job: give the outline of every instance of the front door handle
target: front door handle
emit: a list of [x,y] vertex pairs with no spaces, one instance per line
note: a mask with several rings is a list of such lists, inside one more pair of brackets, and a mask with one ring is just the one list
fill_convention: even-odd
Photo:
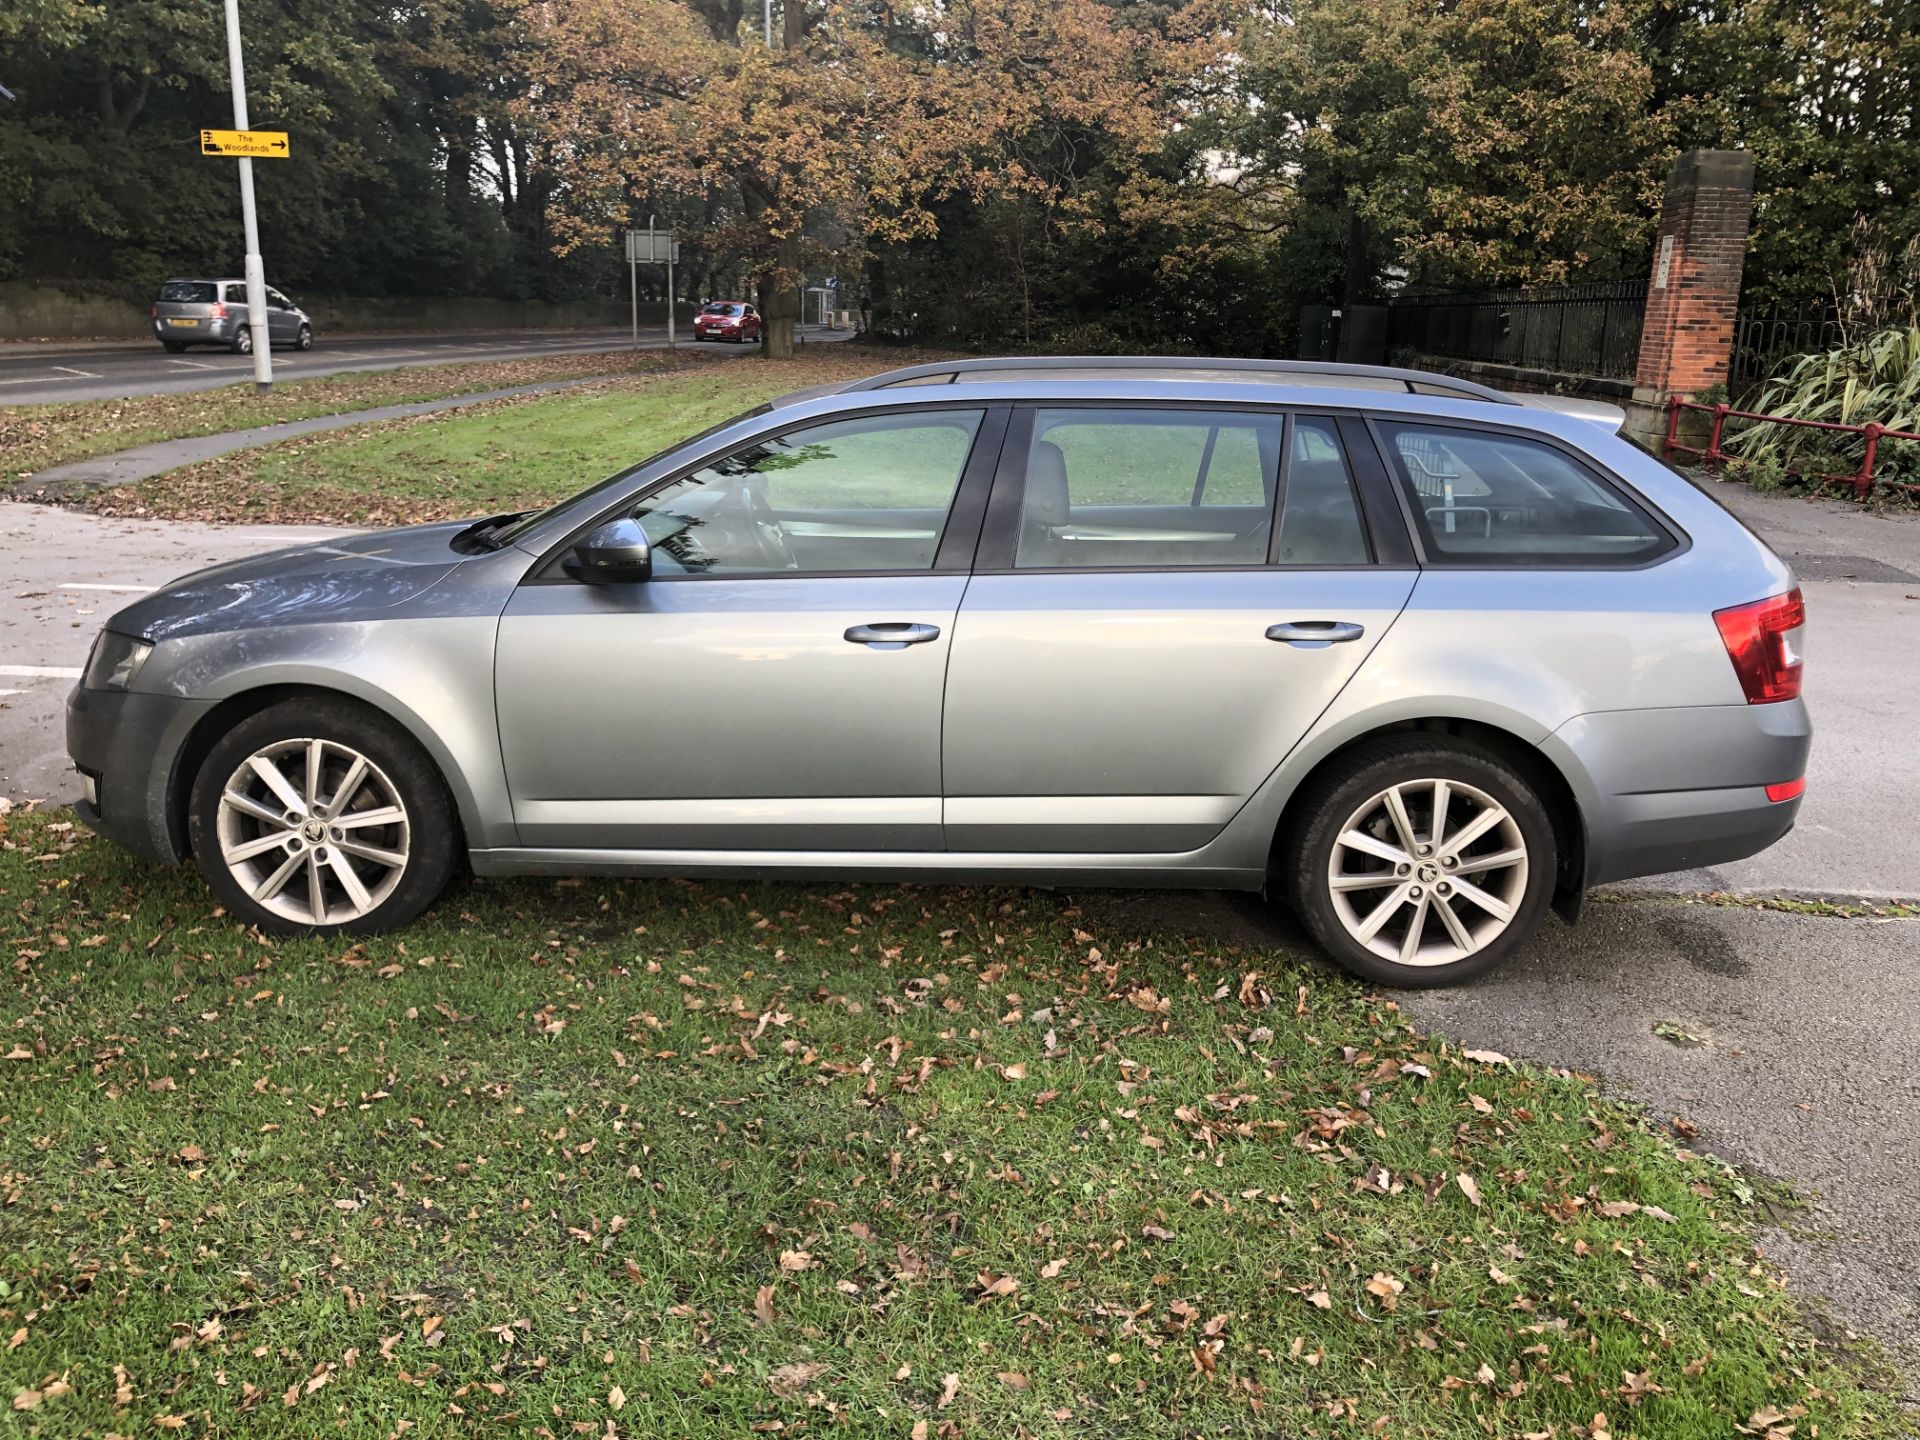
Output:
[[1292,644],[1302,648],[1324,648],[1327,644],[1348,642],[1359,639],[1364,635],[1364,626],[1353,622],[1316,620],[1281,623],[1270,626],[1265,633],[1268,639]]
[[925,643],[937,639],[941,633],[939,627],[931,624],[908,622],[878,622],[870,624],[852,626],[843,633],[847,641],[881,649],[899,649],[908,645]]

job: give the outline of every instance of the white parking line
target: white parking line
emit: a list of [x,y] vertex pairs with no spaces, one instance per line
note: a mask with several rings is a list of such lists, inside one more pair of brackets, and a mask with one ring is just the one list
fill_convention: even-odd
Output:
[[142,585],[81,582],[63,582],[57,588],[67,590],[121,592],[142,594],[149,593],[153,587]]
[[0,689],[0,698],[26,693],[18,689]]
[[90,372],[66,366],[52,366],[54,370],[59,371],[76,378],[103,378],[96,372]]
[[183,366],[204,370],[220,368],[206,362],[199,362],[175,358],[164,361],[167,365]]
[[37,678],[78,679],[83,674],[80,668],[16,665],[0,665],[0,676],[19,678]]

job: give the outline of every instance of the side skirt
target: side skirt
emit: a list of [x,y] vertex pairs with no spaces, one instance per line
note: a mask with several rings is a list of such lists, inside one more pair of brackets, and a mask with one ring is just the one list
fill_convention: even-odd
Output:
[[1196,864],[1193,855],[936,852],[844,852],[494,848],[469,851],[470,866],[478,876],[579,875],[740,878],[773,880],[856,879],[942,883],[997,882],[1047,887],[1060,885],[1260,890],[1267,880],[1262,870]]

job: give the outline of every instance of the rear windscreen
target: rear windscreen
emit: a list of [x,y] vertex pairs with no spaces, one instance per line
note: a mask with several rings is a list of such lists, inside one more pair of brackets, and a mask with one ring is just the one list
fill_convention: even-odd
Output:
[[159,296],[160,302],[177,303],[211,303],[215,301],[215,286],[212,282],[170,281],[162,285]]

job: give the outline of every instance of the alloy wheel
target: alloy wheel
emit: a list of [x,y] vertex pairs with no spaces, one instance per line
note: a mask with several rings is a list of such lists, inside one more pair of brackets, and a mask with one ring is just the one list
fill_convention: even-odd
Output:
[[408,811],[394,784],[378,766],[353,748],[317,737],[278,740],[253,753],[227,780],[220,798],[216,833],[222,860],[235,882],[256,902],[288,922],[304,925],[340,924],[367,916],[389,897],[405,872],[411,844]]
[[1379,957],[1402,965],[1435,966],[1457,963],[1484,948],[1510,927],[1526,893],[1529,859],[1525,839],[1515,817],[1487,792],[1453,779],[1418,779],[1397,784],[1374,795],[1352,813],[1335,838],[1326,874],[1334,913],[1351,938]]

